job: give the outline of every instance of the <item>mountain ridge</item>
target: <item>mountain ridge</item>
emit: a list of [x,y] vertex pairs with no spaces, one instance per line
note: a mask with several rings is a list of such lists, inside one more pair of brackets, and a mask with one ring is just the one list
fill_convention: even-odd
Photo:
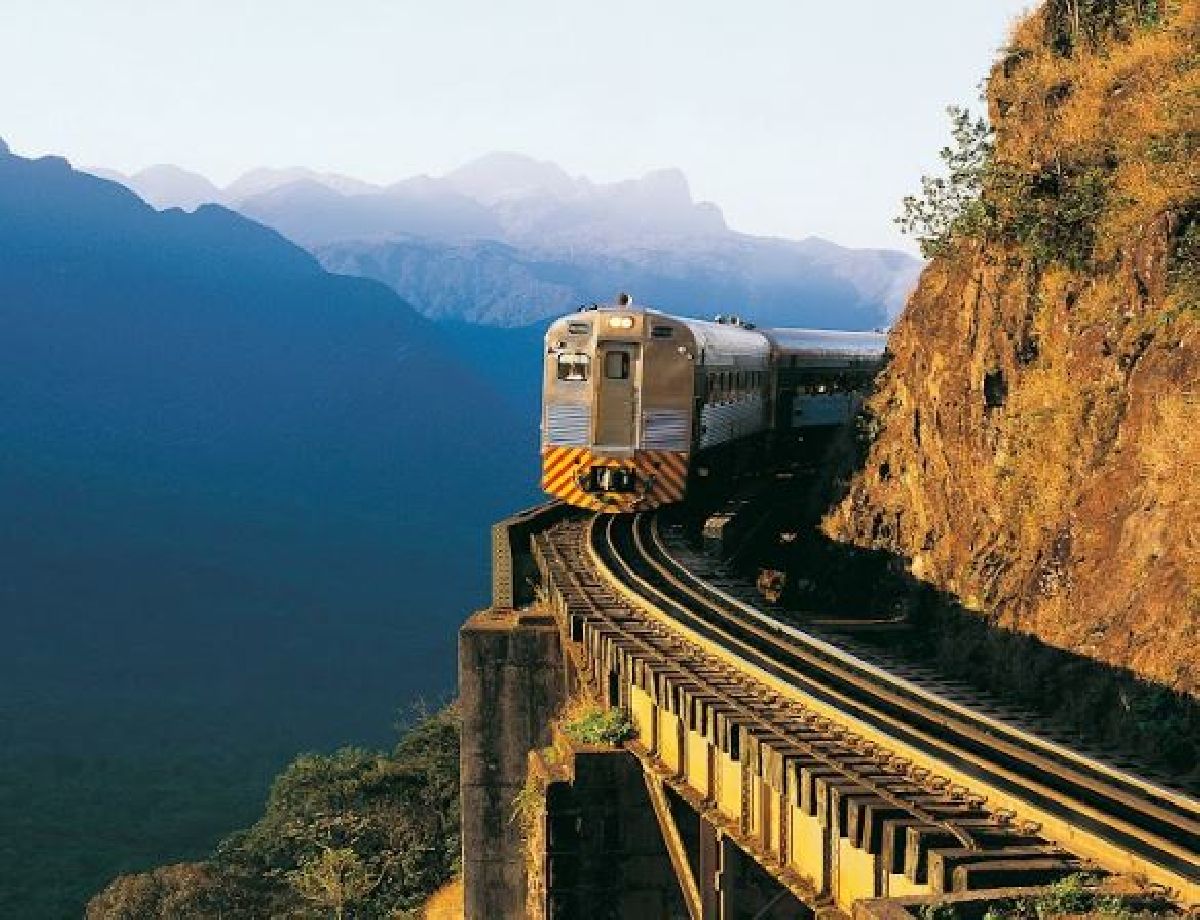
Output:
[[77,172],[62,158],[27,159],[0,153],[0,499],[5,526],[0,529],[0,669],[3,679],[0,797],[0,849],[12,854],[0,896],[2,916],[79,916],[85,897],[122,869],[196,855],[257,813],[263,787],[294,751],[372,742],[408,699],[436,697],[453,686],[453,626],[486,596],[486,525],[535,497],[536,416],[516,409],[489,378],[487,361],[463,361],[441,330],[376,281],[328,274],[309,254],[273,230],[219,205],[158,211],[118,183]]
[[800,240],[754,236],[731,230],[717,204],[694,201],[686,176],[677,169],[657,169],[635,179],[600,184],[568,173],[555,163],[512,153],[492,153],[439,177],[417,176],[382,186],[301,169],[255,171],[220,192],[227,205],[271,227],[318,255],[327,270],[370,277],[389,285],[428,317],[507,326],[524,325],[636,286],[639,298],[669,311],[695,315],[734,310],[774,325],[812,325],[836,328],[874,328],[887,324],[900,309],[919,272],[920,262],[897,250],[849,249],[815,236]]

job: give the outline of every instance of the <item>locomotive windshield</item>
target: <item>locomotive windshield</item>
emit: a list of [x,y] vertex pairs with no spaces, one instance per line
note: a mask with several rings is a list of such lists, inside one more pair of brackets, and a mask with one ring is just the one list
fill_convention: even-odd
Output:
[[623,351],[612,351],[605,354],[605,376],[610,379],[627,379],[629,375],[630,359],[628,353]]
[[559,354],[557,362],[557,379],[565,381],[587,381],[590,359],[588,355],[581,353],[570,353],[568,354]]

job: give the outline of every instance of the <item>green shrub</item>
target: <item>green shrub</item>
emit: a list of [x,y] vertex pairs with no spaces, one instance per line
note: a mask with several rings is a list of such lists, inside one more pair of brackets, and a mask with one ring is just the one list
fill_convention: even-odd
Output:
[[1172,243],[1167,280],[1178,297],[1182,309],[1200,312],[1200,200],[1183,209],[1178,230]]
[[994,241],[1023,248],[1034,267],[1059,263],[1077,271],[1090,265],[1096,243],[1097,227],[1109,203],[1112,159],[1087,160],[1058,155],[1045,165],[1019,165],[997,158],[993,130],[985,119],[973,117],[966,108],[950,107],[953,143],[939,153],[946,166],[945,176],[921,178],[921,194],[904,198],[902,214],[895,220],[904,232],[917,238],[923,254],[928,258],[947,255],[957,240]]
[[942,903],[922,904],[918,911],[919,920],[957,920],[957,913],[953,905]]
[[1077,914],[1087,912],[1092,906],[1095,896],[1094,892],[1089,886],[1095,882],[1091,877],[1077,872],[1051,885],[1034,899],[1034,907],[1038,918],[1046,918],[1060,916],[1064,914]]
[[631,739],[637,734],[636,729],[625,710],[618,708],[604,709],[592,706],[564,725],[563,730],[568,737],[580,744],[618,746]]
[[986,119],[974,117],[965,107],[950,107],[947,111],[951,118],[953,145],[945,147],[938,153],[946,167],[946,176],[921,178],[921,194],[904,198],[902,214],[895,220],[903,231],[917,239],[923,254],[928,258],[946,254],[954,239],[976,235],[985,230],[991,219],[982,194],[991,171],[995,148],[993,131]]
[[1047,39],[1051,47],[1060,54],[1068,57],[1082,41],[1094,47],[1114,38],[1127,39],[1135,29],[1153,27],[1160,24],[1164,17],[1166,0],[1050,0],[1047,9]]
[[458,872],[461,857],[458,778],[460,722],[453,706],[410,727],[390,754],[348,747],[331,754],[309,754],[298,757],[275,780],[263,816],[254,825],[223,840],[209,861],[118,878],[89,903],[88,920],[122,920],[130,916],[179,916],[249,920],[261,917],[352,916],[359,920],[405,916]]

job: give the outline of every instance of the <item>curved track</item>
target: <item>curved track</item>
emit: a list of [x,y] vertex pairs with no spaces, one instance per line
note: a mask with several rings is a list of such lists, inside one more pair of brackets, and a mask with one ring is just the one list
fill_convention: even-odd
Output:
[[[1156,785],[930,691],[919,684],[894,675],[819,638],[779,622],[692,575],[667,549],[654,512],[632,515],[594,517],[588,525],[588,542],[594,563],[608,579],[692,636],[721,649],[723,657],[836,709],[859,724],[871,726],[936,764],[945,764],[975,785],[999,791],[1006,800],[1023,803],[1022,810],[1078,832],[1061,844],[1072,849],[1091,839],[1099,845],[1085,854],[1114,869],[1139,869],[1194,901],[1200,886],[1200,802],[1178,791]],[[1129,858],[1114,861],[1112,853]]]

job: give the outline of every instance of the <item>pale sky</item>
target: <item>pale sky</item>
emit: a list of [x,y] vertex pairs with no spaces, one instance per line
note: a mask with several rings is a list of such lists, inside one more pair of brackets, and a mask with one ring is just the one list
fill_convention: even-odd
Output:
[[792,237],[820,235],[849,246],[910,246],[891,221],[948,137],[946,105],[976,102],[980,83],[1025,0],[420,0],[0,0],[0,135],[20,155],[59,154],[82,166],[105,166],[129,172],[160,162],[176,163],[225,184],[250,167],[303,165],[384,183],[418,173],[440,174],[491,150],[517,151],[557,162],[570,172],[606,182],[673,165],[688,174],[696,198],[718,203],[736,230]]

